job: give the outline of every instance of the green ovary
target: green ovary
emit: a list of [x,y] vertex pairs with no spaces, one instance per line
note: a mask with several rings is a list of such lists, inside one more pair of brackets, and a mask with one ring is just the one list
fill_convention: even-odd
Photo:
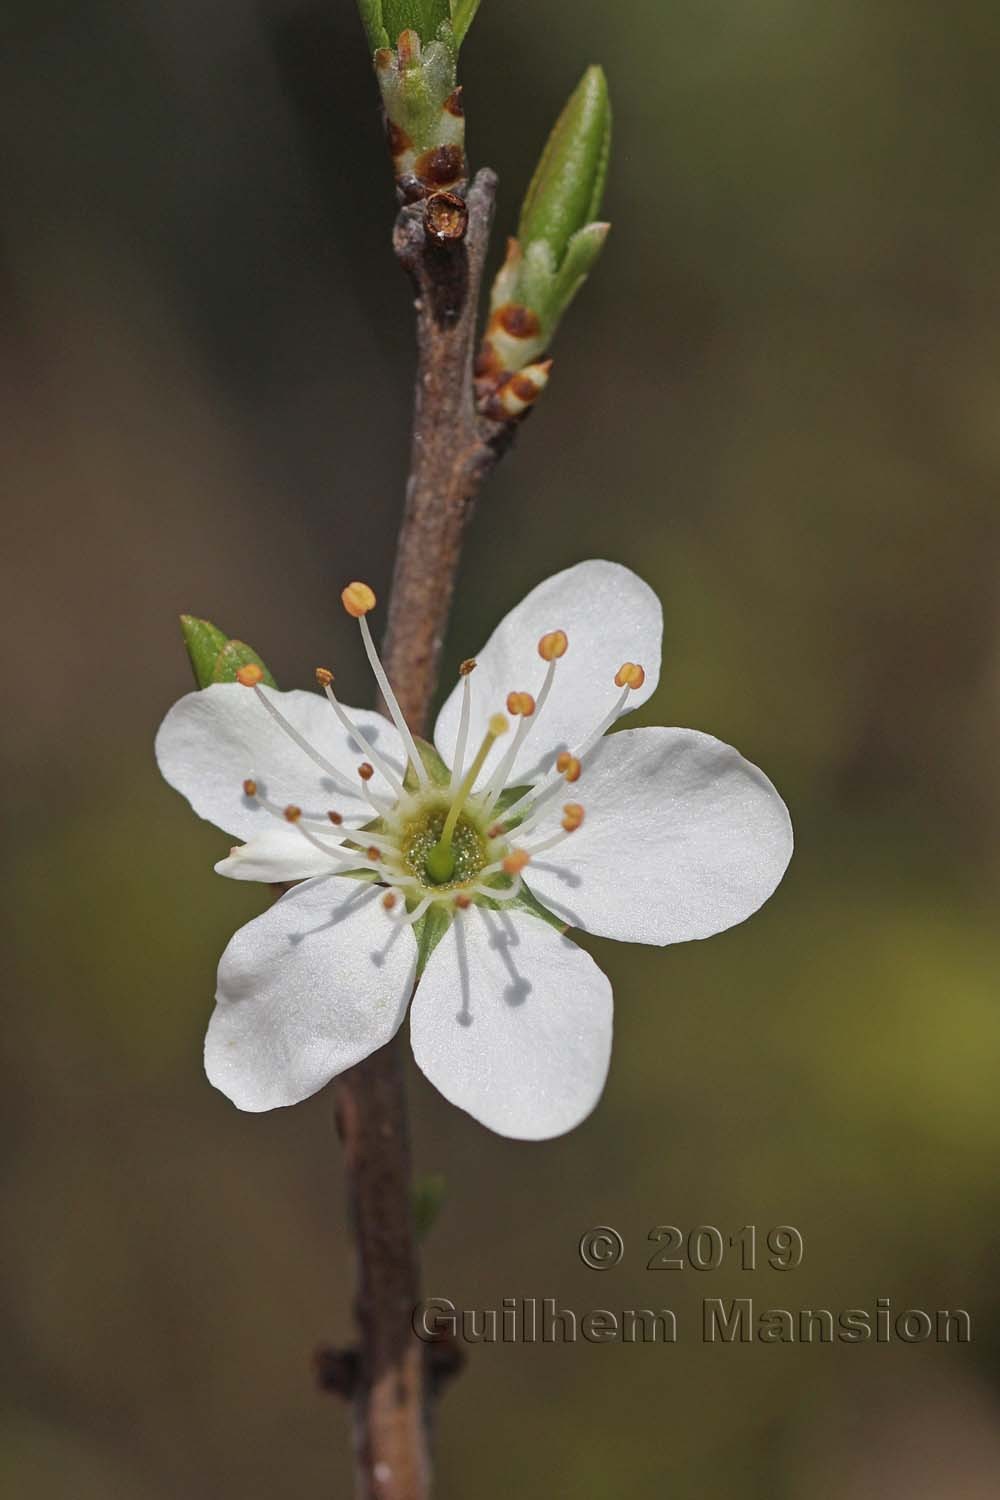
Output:
[[427,813],[406,828],[401,843],[403,859],[409,870],[423,885],[439,890],[466,885],[471,882],[487,862],[486,843],[482,833],[471,820],[464,816],[458,817],[448,851],[442,851],[439,846],[449,807],[443,804]]

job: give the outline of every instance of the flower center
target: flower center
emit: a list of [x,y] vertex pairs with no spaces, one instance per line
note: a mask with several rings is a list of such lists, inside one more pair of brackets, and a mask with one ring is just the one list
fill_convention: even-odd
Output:
[[447,849],[442,847],[442,835],[450,813],[449,803],[442,801],[405,826],[400,841],[400,850],[405,867],[422,885],[439,888],[458,887],[472,882],[487,863],[487,842],[483,833],[468,816],[460,814],[454,824]]
[[[403,743],[408,766],[402,774],[380,754],[373,737],[355,722],[334,693],[332,671],[317,667],[316,678],[342,726],[368,757],[357,768],[362,790],[376,818],[361,827],[347,827],[338,811],[304,813],[297,805],[283,808],[272,802],[252,777],[243,782],[244,794],[259,801],[268,811],[296,826],[301,835],[330,860],[332,870],[347,875],[373,877],[386,889],[381,901],[387,913],[402,905],[399,922],[415,924],[435,902],[461,911],[479,899],[502,904],[519,898],[524,870],[534,856],[549,851],[574,834],[584,822],[584,808],[577,802],[564,803],[558,829],[525,846],[523,839],[537,836],[556,813],[552,805],[561,788],[580,779],[583,760],[620,715],[631,692],[641,689],[646,675],[639,664],[624,662],[613,680],[622,693],[576,750],[558,752],[551,770],[511,797],[503,795],[524,741],[540,717],[569,641],[561,629],[542,635],[537,650],[547,669],[537,692],[510,691],[506,711],[520,722],[485,785],[474,791],[492,748],[511,726],[502,712],[492,715],[480,747],[465,766],[471,718],[470,677],[477,663],[471,658],[461,664],[462,700],[453,766],[445,786],[435,786],[404,719],[373,642],[366,618],[377,601],[370,587],[356,581],[343,590],[341,598],[347,612],[359,622],[363,643],[387,707]],[[236,680],[252,690],[274,721],[325,773],[332,785],[355,796],[358,787],[303,737],[261,687],[262,669],[251,663],[238,671]],[[368,788],[377,768],[391,795]]]

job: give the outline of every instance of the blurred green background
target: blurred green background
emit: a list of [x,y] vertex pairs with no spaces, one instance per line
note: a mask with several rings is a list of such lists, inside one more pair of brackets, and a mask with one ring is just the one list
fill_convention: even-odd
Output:
[[[768,771],[793,808],[799,850],[779,894],[749,923],[707,943],[647,952],[588,942],[616,986],[618,1028],[610,1083],[596,1115],[568,1139],[534,1147],[499,1140],[450,1107],[410,1068],[417,1165],[448,1174],[450,1200],[425,1249],[426,1290],[473,1308],[544,1295],[576,1308],[673,1305],[685,1331],[677,1347],[479,1347],[440,1409],[439,1496],[736,1495],[764,1500],[976,1500],[997,1494],[1000,1441],[997,925],[1000,388],[997,10],[985,0],[628,0],[486,0],[463,56],[472,157],[501,171],[498,252],[546,130],[586,62],[606,64],[616,108],[608,251],[560,336],[551,389],[483,498],[466,556],[446,671],[480,645],[500,613],[547,572],[595,554],[639,569],[666,601],[665,674],[644,720],[698,726],[733,742]],[[352,1272],[329,1091],[290,1112],[242,1117],[203,1080],[200,1051],[218,953],[265,896],[212,875],[227,838],[198,822],[156,775],[151,743],[160,715],[190,684],[175,617],[191,610],[254,642],[285,685],[307,685],[316,660],[335,660],[347,701],[366,701],[370,686],[336,591],[355,575],[386,591],[405,472],[412,373],[410,294],[387,245],[394,200],[352,0],[7,1],[1,21],[0,471],[5,492],[7,997],[2,1047],[6,1193],[0,1481],[19,1498],[348,1495],[348,1413],[310,1379],[313,1348],[349,1337]],[[699,1299],[751,1295],[762,1305],[968,1307],[972,1346],[704,1347],[695,1335]],[[646,1272],[649,1229],[797,1224],[807,1248],[800,1271]],[[601,1276],[578,1263],[578,1235],[601,1222],[623,1232],[625,1262]]]

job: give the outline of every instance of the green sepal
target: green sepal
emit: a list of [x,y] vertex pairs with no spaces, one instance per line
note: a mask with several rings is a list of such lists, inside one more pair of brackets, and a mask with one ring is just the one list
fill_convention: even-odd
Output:
[[430,1173],[420,1176],[413,1184],[411,1198],[415,1235],[418,1241],[423,1241],[439,1216],[447,1195],[446,1177],[440,1173]]
[[[432,744],[414,735],[414,743],[433,786],[446,787],[450,786],[451,772]],[[404,788],[410,792],[420,791],[420,783],[412,766],[408,762],[404,780]]]
[[417,922],[413,924],[413,930],[417,945],[417,956],[416,979],[420,979],[435,948],[448,929],[453,916],[450,909],[441,902],[434,902]]
[[595,65],[588,68],[561,113],[549,137],[523,202],[517,237],[525,250],[536,240],[546,240],[559,266],[574,235],[598,215],[605,181],[610,148],[611,112],[606,78],[602,69]]
[[271,688],[278,685],[261,657],[244,643],[230,638],[210,621],[184,614],[180,618],[181,631],[191,664],[197,686],[202,689],[214,683],[235,681],[238,668],[251,662],[259,665],[264,673],[264,680]]
[[213,680],[215,661],[227,642],[225,634],[210,622],[183,613],[180,617],[181,631],[191,664],[197,687],[206,688]]
[[457,48],[461,46],[479,8],[480,0],[451,0],[451,22]]
[[[515,898],[501,901],[482,896],[476,896],[476,902],[490,910],[505,911],[519,910],[541,920],[561,934],[565,934],[569,928],[569,924],[550,911],[522,884],[521,890]],[[500,890],[505,889],[504,885],[496,883],[493,888]],[[505,884],[509,888],[510,881],[506,879]]]
[[[495,815],[494,821],[500,821],[502,816],[506,809],[522,799],[531,788],[527,786],[509,787],[500,793],[496,800],[494,811]],[[524,818],[518,818],[509,826],[513,828]]]
[[217,656],[213,671],[212,681],[216,683],[228,683],[236,681],[237,673],[241,667],[250,664],[257,664],[264,673],[263,681],[272,688],[278,687],[275,680],[260,655],[244,642],[230,638]]

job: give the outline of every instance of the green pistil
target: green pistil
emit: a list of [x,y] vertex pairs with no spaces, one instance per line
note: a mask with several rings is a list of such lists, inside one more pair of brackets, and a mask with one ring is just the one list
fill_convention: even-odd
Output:
[[426,876],[433,884],[442,885],[455,881],[456,861],[453,840],[461,811],[497,738],[507,730],[508,722],[502,714],[491,717],[487,734],[459,787],[444,822],[439,842],[428,853],[425,863]]
[[472,881],[487,861],[483,835],[470,819],[462,818],[457,821],[448,850],[449,867],[438,861],[437,855],[448,810],[443,805],[430,812],[410,829],[403,842],[402,851],[408,866],[422,883],[439,886],[462,885]]

